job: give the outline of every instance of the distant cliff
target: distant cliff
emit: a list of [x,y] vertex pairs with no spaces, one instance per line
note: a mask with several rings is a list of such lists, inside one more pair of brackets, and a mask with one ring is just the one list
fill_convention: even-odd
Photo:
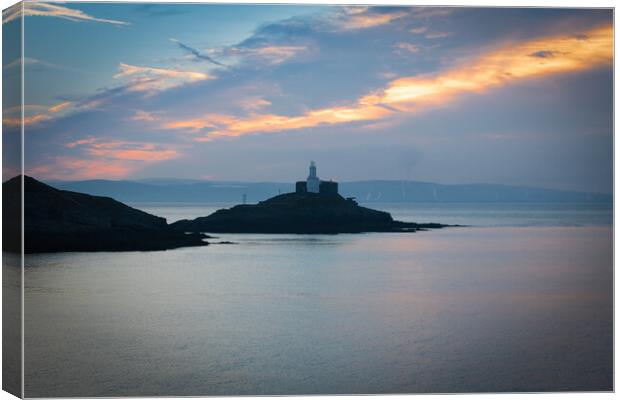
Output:
[[[373,180],[373,181],[339,182],[339,193],[346,197],[355,197],[360,203],[389,202],[613,202],[613,196],[609,194],[567,191],[516,186],[489,184],[473,184],[451,185],[412,181]],[[258,202],[282,193],[292,192],[296,189],[292,183],[255,182],[222,182],[170,179],[155,179],[140,181],[121,181],[99,180],[49,182],[53,187],[101,196],[107,196],[126,202],[220,202],[235,203],[240,202],[245,193],[249,202]]]
[[221,209],[210,215],[192,220],[182,220],[171,224],[172,228],[187,232],[238,233],[279,233],[320,234],[375,232],[413,232],[417,230],[429,228],[440,228],[446,226],[439,224],[419,224],[394,221],[389,213],[359,206],[356,202],[336,194],[298,193],[289,193],[279,195],[254,205],[238,205],[229,209]]
[[[24,218],[25,252],[94,251],[149,250],[161,250],[187,246],[198,246],[207,245],[199,234],[188,235],[171,229],[164,218],[154,216],[121,203],[113,199],[56,189],[25,175],[24,180]],[[21,180],[19,176],[3,183],[3,227],[6,232],[20,232],[21,216]],[[3,237],[3,249],[18,252],[22,250],[18,236]]]

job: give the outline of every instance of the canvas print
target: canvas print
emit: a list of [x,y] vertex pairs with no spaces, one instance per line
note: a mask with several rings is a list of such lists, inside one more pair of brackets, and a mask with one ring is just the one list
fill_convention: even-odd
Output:
[[3,389],[19,397],[201,396],[613,391],[613,8],[430,7],[369,5],[34,2],[26,1],[3,10],[3,184]]

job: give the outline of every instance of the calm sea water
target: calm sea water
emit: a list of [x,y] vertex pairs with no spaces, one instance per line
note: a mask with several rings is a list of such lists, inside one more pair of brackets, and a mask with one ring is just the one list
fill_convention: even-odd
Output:
[[[439,222],[447,224],[453,224],[479,226],[509,226],[516,227],[539,226],[604,226],[613,224],[613,205],[609,203],[365,203],[360,204],[364,206],[390,212],[394,219],[412,222]],[[183,219],[191,219],[201,216],[209,215],[219,209],[233,207],[232,203],[133,203],[132,206],[143,210],[152,214],[164,217],[171,223]]]
[[[303,394],[601,390],[612,390],[612,206],[590,205],[385,205],[374,204],[400,219],[476,225],[410,234],[306,235],[218,235],[237,244],[154,252],[95,253],[64,253],[27,256],[25,276],[25,388],[27,397],[72,396]],[[139,204],[140,208],[172,220],[201,216],[223,205]]]

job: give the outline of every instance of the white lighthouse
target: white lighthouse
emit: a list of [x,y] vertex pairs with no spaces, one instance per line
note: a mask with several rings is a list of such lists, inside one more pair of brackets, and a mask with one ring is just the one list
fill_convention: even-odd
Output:
[[313,193],[319,193],[320,187],[320,181],[316,173],[316,166],[314,161],[311,161],[309,169],[309,175],[306,182],[307,184],[307,191]]

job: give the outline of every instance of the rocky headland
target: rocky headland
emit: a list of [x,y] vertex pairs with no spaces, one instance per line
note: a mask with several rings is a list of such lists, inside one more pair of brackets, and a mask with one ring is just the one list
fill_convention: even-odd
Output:
[[[202,239],[207,236],[197,233],[187,234],[171,228],[163,218],[135,209],[108,197],[91,196],[86,194],[56,189],[28,176],[24,176],[24,251],[28,253],[74,251],[132,251],[163,250],[189,246],[203,246],[209,244]],[[21,219],[22,185],[21,176],[16,176],[3,184],[3,250],[21,252]]]
[[190,220],[182,220],[171,224],[172,228],[184,232],[237,233],[281,233],[304,234],[326,234],[376,232],[414,232],[419,230],[440,228],[448,226],[436,223],[427,223],[423,224],[395,221],[389,213],[359,206],[355,200],[345,198],[336,193],[301,193],[297,192],[279,195],[253,205],[238,205],[228,209],[221,209],[210,215]]

